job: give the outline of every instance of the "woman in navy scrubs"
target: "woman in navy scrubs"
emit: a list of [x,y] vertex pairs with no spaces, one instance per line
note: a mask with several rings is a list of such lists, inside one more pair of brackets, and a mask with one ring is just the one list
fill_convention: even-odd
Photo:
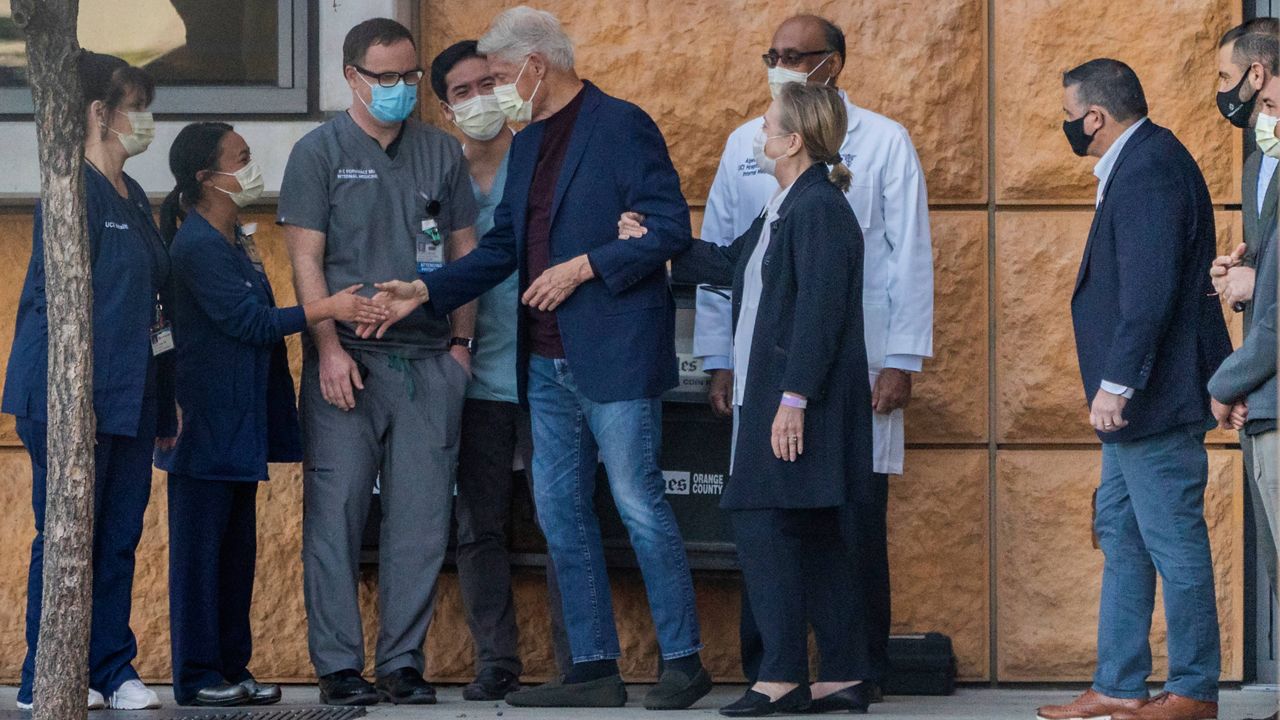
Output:
[[[141,683],[132,665],[138,646],[129,625],[135,556],[151,487],[153,447],[176,434],[170,383],[161,369],[168,338],[163,331],[166,310],[161,291],[166,285],[170,266],[143,189],[122,170],[127,158],[145,151],[155,133],[149,107],[155,90],[151,76],[115,57],[83,52],[78,62],[87,127],[84,150],[84,180],[93,288],[93,405],[96,418],[92,613],[89,655],[90,708],[143,709],[159,706],[157,695]],[[41,206],[34,213],[33,249],[17,313],[16,328],[0,409],[17,417],[17,432],[31,458],[36,535],[31,547],[26,618],[27,649],[17,700],[20,709],[30,709],[41,607],[47,461],[47,326]]]
[[380,306],[356,294],[358,285],[304,306],[278,308],[251,234],[239,223],[238,208],[256,201],[263,188],[261,172],[243,138],[225,123],[201,122],[186,126],[173,141],[169,164],[177,184],[161,209],[163,233],[171,241],[177,401],[181,414],[180,431],[173,451],[159,453],[159,466],[168,471],[170,602],[174,694],[178,704],[213,705],[271,704],[281,699],[279,687],[257,683],[247,669],[252,651],[250,612],[255,569],[257,484],[268,479],[268,462],[298,462],[303,458],[293,384],[283,338],[325,319],[356,324],[387,316]]

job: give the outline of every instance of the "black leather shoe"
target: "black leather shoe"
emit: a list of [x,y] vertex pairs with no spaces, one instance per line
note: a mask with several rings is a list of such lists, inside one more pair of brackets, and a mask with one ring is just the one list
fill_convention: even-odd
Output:
[[250,698],[249,704],[256,705],[268,705],[278,703],[282,697],[282,693],[279,685],[260,683],[251,678],[240,682],[239,685],[248,691]]
[[480,671],[474,681],[466,686],[463,691],[463,698],[468,701],[491,701],[504,699],[506,695],[521,688],[518,675],[497,667],[487,667]]
[[319,677],[320,703],[326,705],[353,706],[363,706],[376,705],[379,701],[379,692],[359,674],[359,670],[347,669]]
[[197,706],[224,707],[247,704],[251,698],[248,690],[239,684],[221,683],[221,684],[204,688],[198,691],[192,703]]
[[719,710],[721,715],[732,717],[758,717],[781,713],[802,713],[810,706],[811,696],[808,685],[800,685],[775,701],[771,701],[767,695],[749,689],[741,699]]
[[420,705],[435,704],[437,701],[435,689],[423,679],[417,671],[408,667],[403,667],[377,679],[376,687],[382,698],[394,704]]
[[523,689],[509,694],[506,698],[507,704],[518,707],[623,707],[627,700],[627,691],[619,674],[606,677],[579,683],[565,683],[561,681],[553,681],[536,687]]
[[683,672],[668,668],[663,672],[658,683],[648,692],[644,700],[644,707],[649,710],[672,710],[687,709],[711,691],[713,685],[712,680],[705,668],[700,667],[692,679]]
[[849,712],[855,714],[866,714],[871,703],[870,694],[871,687],[866,683],[861,683],[844,689],[823,697],[811,700],[807,713]]

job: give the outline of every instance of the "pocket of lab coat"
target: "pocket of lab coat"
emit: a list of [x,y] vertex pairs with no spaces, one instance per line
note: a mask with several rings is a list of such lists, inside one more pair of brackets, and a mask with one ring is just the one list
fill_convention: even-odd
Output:
[[873,224],[875,204],[877,189],[873,180],[860,180],[855,177],[846,195],[865,236],[871,229]]
[[864,299],[863,303],[864,319],[864,331],[869,371],[876,373],[882,369],[886,354],[890,315],[890,307],[884,303],[870,302]]

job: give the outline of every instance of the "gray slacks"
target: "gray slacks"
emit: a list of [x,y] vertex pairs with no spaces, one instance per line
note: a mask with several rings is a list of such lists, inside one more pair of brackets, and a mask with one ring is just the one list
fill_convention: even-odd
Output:
[[359,554],[375,479],[379,479],[382,520],[379,542],[378,621],[375,674],[380,677],[407,666],[421,673],[425,665],[423,648],[434,604],[436,580],[446,553],[451,521],[453,476],[457,459],[466,372],[447,352],[413,360],[364,350],[347,350],[362,369],[364,391],[356,390],[356,408],[345,412],[327,403],[320,392],[317,351],[306,343],[300,405],[304,444],[303,570],[310,656],[318,676],[346,669],[363,670],[365,663],[363,635],[358,598]]

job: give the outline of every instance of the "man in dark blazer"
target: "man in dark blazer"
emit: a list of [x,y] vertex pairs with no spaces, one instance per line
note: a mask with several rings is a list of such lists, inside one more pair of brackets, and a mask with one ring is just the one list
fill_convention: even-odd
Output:
[[[662,393],[677,384],[673,306],[666,263],[690,244],[689,211],[660,131],[639,107],[609,96],[576,76],[572,44],[552,14],[518,6],[499,15],[479,43],[497,83],[495,94],[510,120],[531,123],[513,138],[505,188],[491,229],[471,254],[424,276],[415,286],[434,311],[443,314],[474,299],[518,270],[524,308],[519,308],[518,365],[520,396],[532,410],[534,503],[562,591],[564,618],[574,664],[561,681],[511,694],[506,700],[520,706],[622,706],[627,696],[615,661],[620,655],[598,521],[593,508],[597,458],[603,459],[613,497],[643,573],[664,664],[661,680],[644,699],[646,708],[686,708],[711,690],[711,679],[699,660],[701,641],[689,566],[659,467]],[[649,233],[641,240],[618,240],[617,220],[628,209],[645,214]]]
[[[1208,469],[1203,434],[1214,425],[1205,383],[1232,348],[1205,269],[1215,254],[1214,215],[1207,187],[1192,157],[1172,133],[1148,120],[1145,95],[1134,71],[1119,61],[1098,58],[1064,74],[1064,131],[1075,154],[1099,158],[1094,171],[1099,180],[1095,213],[1071,304],[1079,362],[1092,424],[1103,444],[1101,481],[1096,496],[1095,529],[1105,557],[1099,618],[1097,665],[1092,688],[1068,705],[1041,708],[1038,715],[1046,720],[1111,717],[1117,720],[1198,720],[1216,717],[1220,653],[1213,570],[1203,505]],[[1158,572],[1162,580],[1168,630],[1169,679],[1163,693],[1149,699],[1146,683],[1151,671],[1149,635]]]

